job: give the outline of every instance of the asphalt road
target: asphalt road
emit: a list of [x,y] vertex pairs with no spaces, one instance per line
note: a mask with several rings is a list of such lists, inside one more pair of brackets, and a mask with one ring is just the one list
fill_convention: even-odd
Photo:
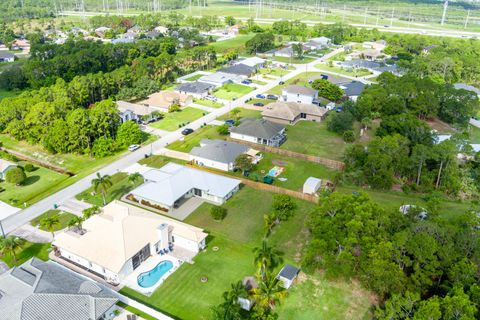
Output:
[[[2,221],[3,229],[7,234],[27,223],[48,210],[53,208],[54,204],[59,205],[91,186],[91,180],[95,178],[96,172],[53,194],[29,207],[18,212]],[[99,170],[100,174],[105,175],[105,174],[112,175],[122,170],[144,158],[146,154],[154,154],[161,149],[182,137],[181,131],[185,128],[181,128],[164,136],[158,140],[150,144],[145,146],[134,152],[130,153]],[[278,85],[278,80],[274,80],[262,86],[234,101],[229,102],[225,102],[224,107],[215,109],[210,113],[203,117],[191,123],[188,127],[195,130],[204,124],[208,123],[227,113],[232,109],[242,105],[247,99],[252,98],[256,95],[267,91]],[[297,68],[281,78],[285,81],[307,71],[318,71],[314,66],[343,50],[339,48],[321,58],[307,64],[293,65]],[[362,81],[361,78],[356,80]]]

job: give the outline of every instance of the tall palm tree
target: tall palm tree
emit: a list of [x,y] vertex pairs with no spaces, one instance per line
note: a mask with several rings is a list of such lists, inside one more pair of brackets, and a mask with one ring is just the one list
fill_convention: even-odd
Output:
[[54,232],[55,230],[60,224],[59,216],[56,214],[54,215],[45,217],[40,220],[40,223],[41,227],[51,232],[53,238],[55,237]]
[[24,246],[25,240],[16,236],[11,236],[9,237],[0,237],[0,252],[2,255],[6,255],[7,253],[11,254],[15,265],[17,261],[16,252],[16,251],[22,247]]
[[253,297],[258,305],[262,306],[263,308],[271,310],[277,305],[286,297],[287,291],[280,285],[280,281],[275,277],[269,274],[265,276],[259,284],[257,288],[253,289]]
[[82,211],[83,215],[83,219],[85,220],[91,217],[91,216],[100,212],[100,208],[97,206],[92,206],[92,207],[85,209]]
[[94,188],[95,192],[98,192],[98,189],[100,189],[102,196],[103,200],[103,204],[106,205],[106,193],[107,191],[112,185],[111,177],[108,175],[104,175],[102,176],[98,171],[97,174],[97,178],[93,178],[91,182]]
[[133,184],[143,178],[143,177],[140,173],[136,172],[131,174],[128,176],[128,181],[132,183]]
[[255,255],[254,260],[255,264],[259,267],[259,273],[262,279],[266,276],[267,272],[270,271],[281,263],[283,260],[281,256],[281,252],[273,247],[268,246],[268,243],[266,239],[264,239],[261,246],[253,249]]

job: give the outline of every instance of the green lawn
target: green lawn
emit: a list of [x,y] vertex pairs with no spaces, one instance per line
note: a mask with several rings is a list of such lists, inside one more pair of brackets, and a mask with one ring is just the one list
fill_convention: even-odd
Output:
[[270,75],[278,77],[283,76],[289,73],[291,71],[281,68],[263,68],[259,70],[259,73],[266,75]]
[[168,131],[174,131],[180,128],[181,124],[185,125],[200,118],[204,115],[208,113],[206,111],[190,107],[188,107],[178,112],[169,113],[165,114],[165,117],[161,120],[150,125],[158,129]]
[[[261,111],[243,108],[236,108],[241,112],[237,115],[239,119],[244,118],[261,118]],[[216,119],[221,120],[234,119],[234,116],[230,113],[228,113]]]
[[12,255],[8,254],[4,256],[0,256],[0,259],[6,263],[10,267],[17,266],[27,261],[33,257],[36,257],[47,262],[48,258],[48,254],[51,248],[50,243],[34,243],[26,241],[22,247],[16,251],[17,262],[15,263]]
[[275,102],[275,100],[267,99],[261,99],[255,98],[253,99],[248,101],[247,103],[251,105],[256,104],[254,103],[259,103],[259,102],[264,104],[264,106],[273,102]]
[[148,320],[158,320],[150,315],[124,303],[120,301],[118,303],[117,301],[117,306],[134,314],[143,319]]
[[346,144],[341,136],[336,133],[327,130],[326,121],[319,122],[301,121],[292,126],[287,126],[287,140],[281,147],[281,148],[301,153],[315,155],[321,157],[337,160],[341,160],[346,146]]
[[54,231],[58,231],[63,229],[67,227],[70,220],[76,216],[73,214],[59,210],[49,210],[36,218],[30,221],[31,226],[39,226],[40,229],[46,231],[51,231],[40,226],[41,222],[42,219],[48,217],[54,216],[58,216],[59,220],[59,225],[54,228]]
[[[25,202],[28,206],[40,200],[42,195],[50,190],[57,185],[69,179],[68,175],[61,174],[51,170],[37,166],[36,170],[32,172],[25,172],[27,177],[27,178],[21,186],[17,186],[14,184],[8,183],[4,181],[0,183],[0,188],[4,188],[6,190],[0,193],[0,200],[14,206],[23,207]],[[20,161],[18,165],[25,165],[27,162]]]
[[252,91],[253,91],[253,88],[243,85],[233,83],[229,83],[217,89],[214,93],[215,96],[221,99],[230,100],[234,100],[239,98]]
[[204,76],[203,74],[197,74],[195,75],[185,79],[187,81],[195,81]]
[[[255,271],[252,249],[260,244],[263,231],[263,214],[270,209],[273,194],[244,187],[225,205],[228,211],[227,217],[221,222],[216,222],[211,218],[208,210],[211,205],[204,204],[191,214],[185,222],[204,228],[210,235],[207,242],[207,250],[198,254],[193,265],[185,263],[162,284],[150,297],[146,297],[128,288],[121,289],[121,293],[135,298],[151,306],[181,319],[211,319],[211,307],[219,304],[222,300],[221,294],[229,288],[231,283],[241,280],[244,276],[253,275]],[[271,237],[271,242],[284,252],[286,261],[293,262],[296,254],[304,242],[303,233],[299,231],[303,228],[306,215],[314,206],[310,203],[298,201],[298,209],[295,217],[275,228]],[[201,283],[200,278],[205,275],[208,279],[208,283]],[[216,253],[211,249],[215,246],[220,247]]]
[[480,144],[480,128],[470,125],[469,124],[469,128],[470,142],[474,144]]
[[309,275],[305,280],[289,289],[289,295],[284,304],[277,310],[280,320],[294,319],[299,320],[322,319],[336,320],[353,319],[360,319],[365,318],[368,314],[370,306],[369,293],[355,284],[351,284],[344,282],[338,282],[329,280],[319,274]]
[[276,86],[268,91],[267,92],[267,93],[276,94],[281,94],[284,87],[288,85],[293,84],[301,86],[306,86],[310,87],[310,86],[308,82],[310,78],[319,76],[322,74],[319,72],[304,72],[286,81],[284,85],[280,85]]
[[351,76],[356,77],[354,76],[361,77],[373,74],[372,73],[366,69],[349,69],[337,66],[330,66],[326,64],[321,63],[314,66],[318,69],[337,73],[348,76]]
[[197,104],[208,107],[213,108],[218,108],[223,107],[223,104],[222,104],[218,102],[213,101],[204,99],[194,99],[194,103]]
[[253,33],[249,34],[243,35],[238,35],[237,37],[230,39],[209,44],[209,46],[215,48],[218,53],[223,53],[229,50],[234,49],[239,49],[239,52],[244,53],[245,53],[245,43],[256,35]]
[[218,126],[206,126],[197,130],[193,133],[187,136],[185,136],[183,140],[178,140],[167,146],[167,148],[178,151],[187,153],[191,151],[194,147],[199,146],[200,141],[203,139],[223,139],[225,136],[220,135],[217,131]]
[[267,82],[262,81],[253,79],[252,81],[253,83],[258,85],[262,85],[262,86],[267,84]]
[[156,168],[160,168],[164,166],[166,164],[170,162],[173,162],[181,164],[185,164],[187,162],[181,160],[158,155],[154,155],[147,158],[143,159],[139,161],[139,164],[145,165],[149,167]]
[[306,64],[311,62],[315,60],[315,58],[305,57],[304,57],[301,59],[300,59],[296,57],[278,57],[276,56],[272,58],[272,59],[279,62],[294,64]]
[[[108,189],[105,197],[108,204],[114,200],[119,199],[124,195],[135,188],[143,183],[143,179],[140,179],[134,183],[128,181],[128,174],[123,172],[112,175],[111,178],[112,186]],[[100,207],[104,205],[102,196],[101,191],[95,192],[93,186],[92,186],[80,193],[75,196],[76,199],[81,200]]]

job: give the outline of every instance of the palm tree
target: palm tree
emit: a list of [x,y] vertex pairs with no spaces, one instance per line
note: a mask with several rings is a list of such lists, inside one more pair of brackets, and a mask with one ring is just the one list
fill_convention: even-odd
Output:
[[255,256],[254,260],[255,264],[257,264],[259,269],[259,273],[262,279],[266,277],[267,271],[271,270],[280,264],[283,260],[281,257],[281,252],[273,247],[269,247],[266,239],[264,239],[261,246],[253,249]]
[[98,189],[100,189],[102,194],[103,202],[104,205],[106,205],[106,193],[107,191],[112,185],[111,177],[108,175],[104,175],[102,176],[98,171],[97,174],[97,178],[93,178],[91,182],[94,188],[95,192],[98,192]]
[[139,180],[143,178],[143,177],[140,173],[136,172],[131,174],[128,177],[128,181],[132,183],[133,184]]
[[9,237],[0,237],[0,252],[2,255],[6,255],[8,253],[12,254],[13,259],[15,265],[17,261],[16,252],[16,251],[22,247],[24,246],[25,240],[16,236],[11,236]]
[[92,207],[85,209],[82,211],[83,215],[83,219],[85,220],[91,217],[91,216],[100,212],[100,208],[97,206],[92,206]]
[[82,231],[83,231],[83,225],[82,227],[83,221],[84,221],[82,217],[76,216],[75,216],[68,222],[68,226],[69,228],[78,227],[79,230]]
[[271,310],[277,305],[286,297],[287,291],[280,285],[280,281],[275,277],[271,275],[266,275],[263,280],[259,283],[257,288],[253,289],[253,297],[258,305],[259,305],[266,309]]
[[55,230],[60,224],[59,216],[56,214],[55,215],[49,216],[47,216],[41,219],[40,222],[41,227],[51,232],[53,238],[55,237],[54,232]]

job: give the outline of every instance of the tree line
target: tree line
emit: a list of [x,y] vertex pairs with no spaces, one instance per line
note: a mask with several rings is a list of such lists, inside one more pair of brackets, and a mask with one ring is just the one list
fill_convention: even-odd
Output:
[[345,195],[334,193],[322,199],[316,210],[311,213],[307,225],[312,235],[303,258],[303,269],[309,272],[319,269],[325,270],[327,276],[347,279],[358,278],[364,286],[378,295],[379,303],[372,313],[373,319],[459,319],[472,320],[479,316],[480,292],[478,267],[480,259],[479,215],[473,210],[457,214],[453,220],[438,216],[439,201],[429,201],[427,217],[420,215],[426,209],[413,206],[403,214],[397,210],[385,210],[364,194]]

